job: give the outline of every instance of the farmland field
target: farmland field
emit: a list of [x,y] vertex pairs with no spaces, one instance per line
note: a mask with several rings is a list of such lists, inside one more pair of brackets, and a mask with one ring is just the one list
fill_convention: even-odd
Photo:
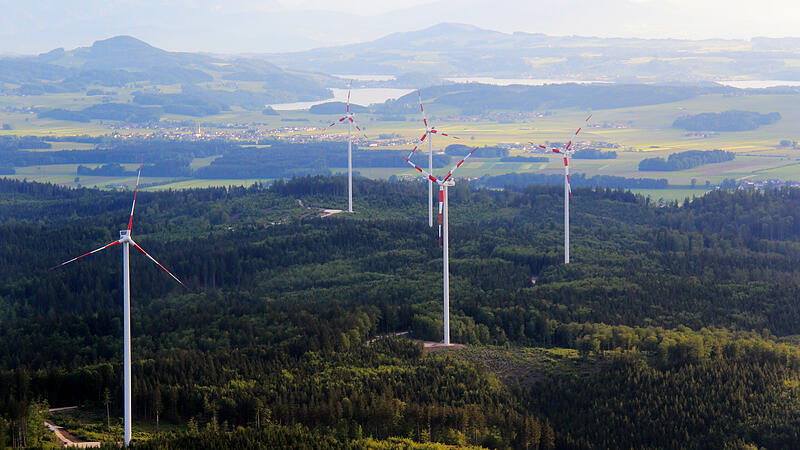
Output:
[[[457,110],[432,105],[425,109],[431,120],[439,129],[461,139],[434,136],[433,151],[442,151],[445,146],[456,143],[472,146],[503,145],[510,149],[510,155],[543,156],[531,143],[565,142],[591,112],[592,119],[579,136],[579,141],[609,143],[616,146],[617,158],[601,160],[580,159],[571,161],[571,172],[632,178],[665,178],[673,188],[687,187],[694,181],[698,186],[717,185],[725,179],[761,179],[800,180],[800,150],[779,146],[780,140],[796,140],[800,134],[800,111],[796,107],[796,95],[707,95],[684,101],[649,106],[591,111],[572,109],[554,110],[534,119],[507,123],[460,118]],[[38,106],[74,108],[87,105],[90,100],[79,95],[60,94],[36,97],[5,97],[0,104],[0,123],[8,123],[12,129],[0,132],[4,134],[50,136],[121,134],[145,135],[154,131],[146,129],[116,129],[113,122],[78,123],[36,118],[33,113],[8,112],[11,108],[33,103]],[[205,134],[227,129],[232,124],[248,124],[252,129],[274,130],[274,135],[286,138],[345,139],[345,128],[328,128],[330,117],[303,111],[281,111],[279,116],[269,116],[235,107],[220,114],[199,119],[167,114],[164,119],[201,124]],[[670,127],[673,121],[682,115],[726,110],[748,110],[763,113],[779,111],[783,120],[751,131],[710,133],[690,133]],[[424,130],[418,115],[407,115],[404,121],[381,121],[378,115],[362,114],[357,118],[364,128],[370,148],[409,151]],[[640,172],[637,167],[641,159],[666,156],[679,151],[722,149],[736,154],[736,160],[671,172]],[[563,164],[558,156],[550,153],[548,162],[500,162],[498,158],[473,158],[458,172],[461,177],[477,177],[529,172],[545,174],[563,173]],[[18,167],[15,178],[74,185],[76,165]],[[255,179],[197,180],[159,178],[147,181],[155,185],[149,189],[171,189],[253,183]],[[368,178],[387,178],[393,175],[415,176],[419,174],[411,168],[359,168],[356,158],[353,170]],[[80,184],[86,186],[132,185],[132,177],[103,177],[97,180],[81,180]],[[36,151],[81,150],[93,148],[91,144],[55,142],[53,148]],[[685,196],[671,189],[664,193],[645,191],[655,198],[675,198]],[[193,170],[210,164],[219,155],[193,160],[190,166]],[[427,145],[423,145],[415,160],[425,167]],[[118,99],[131,99],[131,89],[119,89]],[[165,92],[176,90],[176,86],[159,86]],[[346,168],[330,168],[332,173],[344,173]],[[395,139],[378,139],[382,135],[393,135]]]

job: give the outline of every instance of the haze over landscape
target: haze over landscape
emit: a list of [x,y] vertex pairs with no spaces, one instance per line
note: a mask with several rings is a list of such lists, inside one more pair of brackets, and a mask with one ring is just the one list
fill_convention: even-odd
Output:
[[0,20],[0,53],[30,54],[44,52],[57,47],[69,48],[88,45],[93,41],[121,34],[133,35],[158,47],[175,51],[230,53],[268,53],[305,50],[317,47],[355,43],[375,39],[390,33],[421,29],[443,22],[463,23],[506,33],[521,32],[565,36],[582,36],[692,39],[748,39],[754,37],[797,37],[798,4],[789,0],[768,0],[763,2],[710,0],[613,0],[601,2],[582,0],[541,0],[530,2],[515,0],[439,0],[321,2],[313,0],[292,1],[214,0],[171,0],[117,1],[83,0],[76,2],[2,0],[0,4],[4,12]]
[[800,67],[800,6],[788,1],[579,0],[248,1],[125,0],[64,2],[0,0],[0,448],[129,447],[140,449],[294,448],[411,449],[798,448],[800,441]]

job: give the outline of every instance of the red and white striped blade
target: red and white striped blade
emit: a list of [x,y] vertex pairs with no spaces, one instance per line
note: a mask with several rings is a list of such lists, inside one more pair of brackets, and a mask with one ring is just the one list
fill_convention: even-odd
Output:
[[137,181],[131,210],[129,222],[127,229],[129,231],[133,230],[132,229],[132,224],[133,218],[136,199],[137,194],[140,180],[142,166],[143,164],[143,160],[140,164],[140,165],[137,177]]
[[[415,152],[419,147],[420,144],[417,144],[412,150],[409,154],[407,158],[410,159]],[[424,141],[427,136],[427,130],[426,133],[421,137],[419,141],[420,143],[424,142]]]
[[424,175],[429,179],[434,182],[439,183],[439,180],[435,177],[409,160],[409,159],[404,157],[403,159],[409,164],[412,166]]
[[424,110],[421,98],[421,90],[418,90],[419,103],[421,114],[422,114],[424,123],[426,127],[426,130],[428,127],[428,123]]
[[566,156],[564,157],[565,175],[565,179],[570,197],[571,200],[572,198],[571,184],[570,181],[569,174],[568,157]]
[[566,178],[567,186],[570,198],[571,201],[573,198],[571,189],[571,185],[568,173],[566,176]]
[[131,241],[134,247],[156,264],[168,274],[182,286],[188,290],[189,289],[184,283],[168,270],[160,263],[148,253],[139,245],[133,241]]
[[430,133],[438,134],[442,136],[445,136],[450,137],[454,139],[460,139],[460,137],[459,137],[442,132],[436,129],[431,129]]
[[546,152],[550,152],[551,151],[555,153],[561,153],[561,149],[559,149],[555,147],[550,147],[532,142],[529,142],[530,144],[542,149]]
[[351,80],[348,87],[347,102],[346,109],[346,111],[349,115],[350,111],[350,100],[352,84],[352,80]]
[[364,137],[368,139],[368,137],[359,126],[357,122],[351,116],[351,120],[356,129],[363,134]]
[[477,147],[476,147],[471,151],[450,170],[443,180],[444,181],[446,181],[451,177],[455,170],[457,170],[470,156],[479,148]]
[[345,116],[334,122],[333,122],[328,126],[331,127],[339,123],[341,123],[348,119],[348,118],[349,117]]
[[442,185],[440,185],[439,190],[439,220],[438,224],[439,240],[439,247],[441,247],[442,231],[442,218],[444,198],[444,189]]
[[78,260],[84,257],[100,251],[113,246],[121,243],[117,240],[106,245],[102,247],[96,249],[77,257],[61,263],[55,266],[51,267],[51,270],[58,268]]
[[[583,127],[579,127],[575,132],[573,135],[573,137],[568,143],[565,149],[566,150],[570,150],[571,147],[574,141],[576,141],[577,137],[581,131],[582,131]],[[591,113],[585,120],[587,124],[589,120],[592,116],[592,115]]]

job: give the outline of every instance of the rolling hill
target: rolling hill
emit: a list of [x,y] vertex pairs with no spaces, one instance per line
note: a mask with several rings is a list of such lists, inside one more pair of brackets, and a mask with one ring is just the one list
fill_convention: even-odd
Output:
[[[36,56],[0,58],[0,90],[13,95],[39,95],[48,93],[81,92],[94,87],[139,87],[158,94],[162,85],[181,85],[184,92],[203,99],[218,101],[222,96],[227,105],[258,109],[271,102],[319,100],[330,97],[330,91],[321,84],[323,76],[289,72],[263,60],[238,57],[217,57],[204,54],[165,51],[130,36],[118,36],[98,41],[91,46],[67,50],[61,48]],[[163,99],[153,102],[149,104],[171,103],[175,99]],[[221,93],[218,84],[224,84],[226,94]]]
[[576,36],[552,36],[536,33],[504,33],[462,24],[442,23],[425,29],[391,34],[370,42],[321,48],[300,52],[265,55],[265,59],[280,66],[300,70],[318,70],[329,73],[394,74],[410,71],[428,72],[441,76],[478,76],[551,78],[583,80],[626,81],[709,81],[738,78],[800,80],[800,71],[791,65],[791,60],[797,58],[800,51],[793,39],[756,38],[749,40],[704,40],[700,41],[669,39],[608,38]]

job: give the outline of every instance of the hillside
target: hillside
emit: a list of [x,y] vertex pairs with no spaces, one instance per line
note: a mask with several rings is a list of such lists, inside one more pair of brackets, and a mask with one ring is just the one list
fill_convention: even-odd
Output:
[[[441,23],[424,29],[396,33],[368,42],[339,46],[328,46],[301,52],[265,55],[264,58],[280,66],[300,70],[319,70],[329,73],[396,74],[412,70],[444,76],[492,76],[508,78],[525,78],[615,81],[620,82],[711,81],[741,78],[797,80],[798,72],[785,59],[798,57],[800,50],[793,40],[761,38],[750,40],[703,40],[608,38],[574,35],[577,30],[568,30],[571,35],[559,36],[523,32],[505,33],[481,29],[475,26],[451,23]],[[630,2],[619,8],[631,8]],[[575,6],[582,9],[587,5]]]
[[[164,85],[178,85],[185,92],[209,102],[225,94],[226,105],[251,106],[243,103],[245,96],[257,101],[259,111],[268,102],[319,100],[330,97],[330,92],[319,83],[320,77],[287,72],[263,60],[235,57],[217,57],[201,54],[164,51],[130,36],[118,36],[95,42],[92,46],[66,50],[61,48],[36,56],[0,58],[0,82],[7,83],[0,91],[15,95],[35,95],[86,91],[90,88],[134,86],[153,91],[156,96]],[[230,85],[222,91],[215,82],[227,81]],[[252,82],[258,85],[237,86],[237,82]]]
[[[500,448],[591,448],[644,447],[717,448],[750,445],[784,449],[798,440],[796,381],[800,376],[798,285],[800,191],[793,190],[758,192],[714,192],[690,203],[658,206],[624,191],[575,188],[572,209],[572,265],[561,265],[562,186],[502,191],[476,190],[460,180],[451,191],[452,340],[469,346],[464,350],[430,354],[405,337],[367,342],[378,334],[410,330],[412,339],[441,340],[441,254],[425,216],[425,183],[357,180],[355,214],[321,218],[306,207],[340,207],[346,202],[344,177],[314,177],[276,183],[269,187],[140,192],[137,200],[136,239],[192,288],[188,292],[137,255],[133,258],[134,410],[137,436],[150,448],[208,448],[209,441],[258,448],[317,440],[330,447],[364,447],[367,439],[409,438],[415,441]],[[105,251],[53,272],[45,268],[114,238],[127,220],[132,193],[58,188],[50,185],[0,180],[0,263],[0,442],[46,400],[53,406],[81,404],[101,417],[81,432],[105,434],[103,390],[110,390],[112,416],[120,413],[120,252]],[[154,436],[155,412],[172,431]]]

